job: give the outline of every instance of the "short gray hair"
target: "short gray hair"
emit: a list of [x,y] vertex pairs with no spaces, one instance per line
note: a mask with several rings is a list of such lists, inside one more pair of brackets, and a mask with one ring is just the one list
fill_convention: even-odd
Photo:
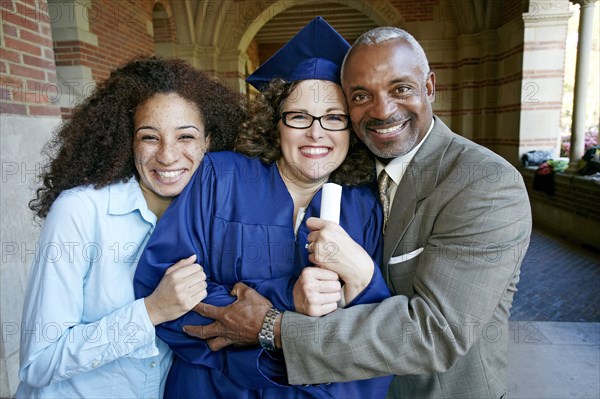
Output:
[[349,56],[355,48],[362,46],[375,45],[391,40],[405,40],[413,50],[416,56],[416,64],[422,69],[425,79],[430,71],[427,57],[422,47],[416,39],[411,34],[404,30],[396,27],[388,27],[375,28],[364,33],[356,40],[346,55],[343,61],[341,70],[343,76],[344,67]]

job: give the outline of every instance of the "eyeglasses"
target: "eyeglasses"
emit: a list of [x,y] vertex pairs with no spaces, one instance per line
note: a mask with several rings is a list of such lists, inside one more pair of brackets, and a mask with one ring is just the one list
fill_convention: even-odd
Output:
[[341,131],[349,128],[349,116],[344,114],[328,114],[317,117],[307,113],[301,112],[283,112],[281,115],[281,119],[286,126],[299,129],[306,129],[310,128],[315,120],[318,120],[322,128],[329,131]]

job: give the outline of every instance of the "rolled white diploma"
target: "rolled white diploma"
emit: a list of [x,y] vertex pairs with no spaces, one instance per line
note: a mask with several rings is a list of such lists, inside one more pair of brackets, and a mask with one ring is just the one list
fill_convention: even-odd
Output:
[[[342,187],[335,183],[325,183],[322,189],[320,218],[340,224],[339,223],[341,203]],[[341,299],[338,303],[338,308],[343,308],[346,304],[344,293],[344,289],[342,287],[341,295]]]
[[335,183],[327,183],[322,187],[321,200],[321,205],[320,218],[339,224],[341,201],[342,190],[342,186]]

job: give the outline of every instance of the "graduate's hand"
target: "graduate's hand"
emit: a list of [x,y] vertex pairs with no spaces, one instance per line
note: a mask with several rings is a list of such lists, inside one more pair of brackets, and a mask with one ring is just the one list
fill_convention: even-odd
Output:
[[192,310],[203,316],[214,319],[214,323],[205,326],[199,325],[195,326],[189,325],[183,327],[186,333],[195,337],[206,340],[211,350],[216,351],[230,345],[243,346],[252,346],[258,344],[258,336],[267,312],[272,307],[272,303],[256,291],[243,283],[239,282],[234,285],[230,295],[237,296],[237,300],[228,306],[220,307],[202,303],[196,305]]
[[149,317],[153,325],[157,325],[164,322],[176,319],[186,313],[207,296],[207,289],[206,276],[201,266],[196,263],[196,255],[193,255],[188,258],[181,260],[166,270],[165,274],[152,294],[145,298],[144,301]]
[[337,273],[344,284],[345,303],[349,303],[371,282],[375,265],[369,254],[357,243],[352,239],[342,227],[335,223],[319,218],[312,217],[307,220],[306,225],[311,231],[307,238],[311,251],[308,258],[314,265]]
[[331,312],[337,309],[338,303],[341,299],[341,285],[338,274],[329,270],[316,267],[307,267],[302,270],[300,277],[294,286],[293,291],[295,310],[300,313],[311,316],[322,316]]

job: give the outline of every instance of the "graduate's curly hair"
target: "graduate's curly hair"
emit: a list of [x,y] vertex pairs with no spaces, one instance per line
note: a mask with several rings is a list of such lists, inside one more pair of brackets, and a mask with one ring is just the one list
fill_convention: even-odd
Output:
[[[270,164],[276,162],[282,155],[279,131],[277,127],[283,104],[297,86],[298,82],[289,83],[282,79],[276,78],[271,81],[265,90],[260,93],[250,105],[249,117],[237,138],[234,150],[250,157],[258,157],[264,162]],[[355,133],[351,130],[349,151],[344,161],[330,176],[330,180],[336,183],[344,185],[357,185],[372,182],[375,176],[374,157],[367,147],[359,140]]]
[[242,96],[182,60],[153,57],[139,57],[112,71],[108,79],[98,84],[93,92],[74,112],[71,119],[64,122],[42,152],[49,160],[39,175],[43,185],[36,190],[36,197],[29,204],[30,209],[40,218],[46,217],[50,208],[61,192],[79,186],[90,185],[101,188],[114,183],[127,181],[133,176],[139,178],[134,162],[133,141],[135,112],[144,102],[157,93],[175,93],[196,106],[205,125],[206,136],[210,138],[209,151],[231,150],[243,122],[247,117],[245,103]]

